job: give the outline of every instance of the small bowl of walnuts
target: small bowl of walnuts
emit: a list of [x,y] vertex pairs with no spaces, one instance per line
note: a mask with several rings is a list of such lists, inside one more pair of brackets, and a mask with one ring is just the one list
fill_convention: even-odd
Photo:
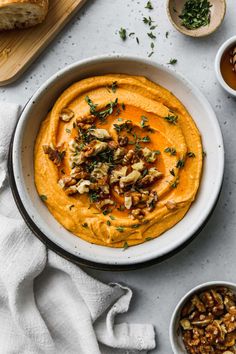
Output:
[[221,282],[215,281],[202,284],[189,291],[181,300],[176,307],[172,316],[170,326],[170,340],[173,352],[176,354],[236,354],[236,284],[228,282]]

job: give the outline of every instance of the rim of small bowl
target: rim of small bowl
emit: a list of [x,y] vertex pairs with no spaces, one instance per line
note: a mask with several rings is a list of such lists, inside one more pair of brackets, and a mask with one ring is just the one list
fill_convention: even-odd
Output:
[[214,281],[209,281],[198,285],[189,290],[179,301],[176,306],[171,317],[171,319],[169,327],[169,337],[173,353],[176,354],[187,354],[187,351],[183,352],[183,351],[180,352],[178,347],[176,343],[176,338],[178,338],[178,334],[176,332],[176,325],[178,320],[179,314],[179,312],[190,297],[194,294],[209,288],[214,287],[223,286],[235,289],[235,293],[236,293],[236,283],[234,283],[226,281],[220,281],[216,280]]
[[[17,125],[13,142],[13,152],[16,141],[19,141],[21,134],[21,129],[24,128],[24,123],[28,113],[30,110],[33,102],[41,98],[47,88],[51,87],[60,77],[65,75],[79,66],[87,64],[90,65],[102,62],[116,61],[118,62],[121,60],[134,61],[138,63],[153,66],[161,70],[170,74],[178,79],[186,85],[191,88],[193,92],[204,106],[211,116],[212,121],[214,122],[217,133],[217,137],[221,145],[220,164],[220,172],[217,178],[214,194],[206,210],[199,221],[192,229],[190,234],[186,237],[184,239],[178,240],[173,244],[168,247],[168,250],[164,250],[154,257],[154,254],[141,258],[143,259],[138,260],[115,263],[114,264],[108,263],[108,267],[120,268],[125,267],[139,267],[141,263],[152,264],[167,258],[172,254],[184,247],[185,244],[189,243],[191,239],[199,233],[209,218],[218,200],[223,180],[224,170],[224,146],[222,134],[217,119],[213,110],[208,101],[198,88],[182,75],[159,64],[149,59],[134,57],[136,56],[130,56],[117,54],[115,55],[103,55],[81,60],[74,63],[62,69],[49,78],[45,83],[44,82],[35,93],[27,104],[21,117]],[[60,246],[58,252],[65,251],[67,258],[70,253],[74,262],[76,257],[82,263],[80,258],[74,255],[62,248]],[[90,263],[95,263],[90,260],[87,260],[86,265]],[[17,184],[20,181],[16,180],[16,189],[18,192]],[[31,220],[31,228],[33,223],[35,225],[34,221]],[[45,234],[44,237],[52,242]],[[16,196],[19,206],[19,197]],[[36,232],[33,233],[40,238]],[[98,266],[101,263],[95,262]],[[15,172],[13,168],[13,177]]]
[[202,34],[198,34],[198,31],[196,30],[187,30],[189,29],[182,27],[184,26],[178,26],[174,20],[173,19],[170,10],[170,4],[171,0],[167,0],[166,5],[166,9],[167,13],[170,23],[174,26],[176,30],[185,35],[194,38],[200,38],[205,37],[212,34],[213,33],[220,27],[224,20],[226,12],[226,0],[222,0],[222,2],[224,6],[224,10],[222,16],[218,25],[211,30],[207,32],[203,32]]
[[219,82],[223,89],[233,96],[236,97],[236,90],[232,89],[225,81],[222,75],[220,66],[222,57],[226,50],[232,46],[234,42],[236,46],[236,34],[225,41],[220,47],[216,55],[215,62],[215,68],[216,76]]

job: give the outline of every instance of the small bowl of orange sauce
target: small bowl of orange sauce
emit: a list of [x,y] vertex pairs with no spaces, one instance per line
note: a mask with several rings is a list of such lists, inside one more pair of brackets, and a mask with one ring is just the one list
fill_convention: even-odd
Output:
[[230,94],[236,97],[236,35],[225,41],[219,49],[216,56],[215,63],[215,69],[217,78],[222,87]]

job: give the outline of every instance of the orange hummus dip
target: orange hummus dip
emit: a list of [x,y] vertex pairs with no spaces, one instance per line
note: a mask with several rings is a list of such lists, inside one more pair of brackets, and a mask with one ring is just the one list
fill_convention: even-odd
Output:
[[35,174],[35,182],[39,195],[58,222],[75,235],[89,242],[110,247],[125,247],[135,245],[159,236],[180,221],[185,215],[195,199],[201,179],[203,152],[200,134],[192,118],[183,105],[174,95],[164,88],[142,77],[125,75],[112,74],[84,79],[70,86],[58,99],[42,124],[36,141],[34,154]]

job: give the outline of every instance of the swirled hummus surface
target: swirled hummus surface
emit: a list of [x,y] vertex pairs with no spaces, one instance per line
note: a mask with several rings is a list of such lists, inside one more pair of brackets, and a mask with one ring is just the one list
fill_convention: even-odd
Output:
[[58,99],[41,126],[35,145],[35,182],[39,194],[56,220],[75,235],[91,243],[113,247],[126,247],[147,241],[160,235],[182,219],[195,199],[200,183],[202,167],[202,147],[200,134],[193,120],[181,102],[167,90],[143,77],[113,74],[84,79],[70,86]]

